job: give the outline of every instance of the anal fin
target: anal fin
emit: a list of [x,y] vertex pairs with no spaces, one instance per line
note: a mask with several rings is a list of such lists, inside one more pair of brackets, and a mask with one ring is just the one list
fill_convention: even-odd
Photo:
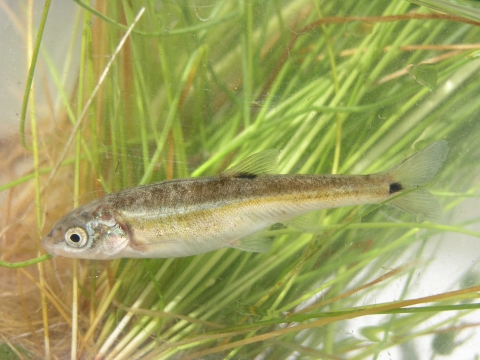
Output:
[[235,241],[229,245],[230,247],[244,251],[251,252],[262,253],[269,252],[271,249],[273,241],[267,237],[264,237],[259,234],[254,234]]
[[306,233],[317,234],[322,234],[323,232],[322,226],[318,224],[319,215],[317,210],[317,212],[310,212],[293,218],[282,222],[285,223],[284,224]]

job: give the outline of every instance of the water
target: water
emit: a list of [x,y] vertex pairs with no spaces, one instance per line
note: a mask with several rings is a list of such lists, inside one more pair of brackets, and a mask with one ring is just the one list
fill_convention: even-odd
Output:
[[[21,270],[1,268],[0,332],[12,344],[39,357],[124,359],[131,358],[322,358],[328,356],[374,358],[450,353],[450,358],[464,358],[478,351],[479,336],[475,326],[479,313],[472,310],[479,283],[479,167],[478,75],[480,60],[474,57],[479,30],[468,22],[475,16],[475,2],[421,2],[448,11],[469,5],[469,21],[449,21],[427,8],[406,2],[363,1],[323,2],[316,7],[311,1],[250,2],[192,1],[158,1],[145,12],[114,61],[60,167],[49,181],[74,125],[118,44],[140,9],[138,4],[104,4],[95,10],[109,19],[109,23],[71,3],[68,24],[56,20],[61,6],[52,4],[35,74],[26,123],[26,149],[20,143],[19,125],[27,65],[21,61],[29,45],[28,28],[37,29],[43,3],[30,10],[5,3],[0,37],[18,33],[17,50],[4,51],[1,60],[4,71],[1,94],[16,94],[3,104],[1,155],[0,260],[15,262],[37,257],[41,239],[57,219],[76,206],[107,192],[168,179],[217,174],[239,159],[268,148],[281,150],[278,173],[373,173],[386,169],[436,140],[447,139],[451,149],[448,160],[430,188],[443,206],[446,215],[440,224],[421,223],[391,208],[351,207],[314,214],[320,234],[304,233],[279,223],[267,233],[275,245],[270,253],[256,254],[227,249],[189,258],[75,262],[57,257]],[[401,314],[405,306],[424,307],[421,312]],[[458,308],[430,308],[447,300]],[[32,131],[31,114],[35,115],[37,135]],[[465,293],[447,295],[458,288]],[[31,150],[36,138],[39,148]]]

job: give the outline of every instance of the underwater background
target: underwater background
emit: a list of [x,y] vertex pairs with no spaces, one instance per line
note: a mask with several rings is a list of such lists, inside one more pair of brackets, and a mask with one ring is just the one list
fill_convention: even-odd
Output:
[[[32,1],[3,1],[0,6],[0,230],[0,265],[27,261],[17,268],[0,267],[0,358],[103,359],[298,359],[377,359],[474,358],[479,356],[480,226],[479,178],[480,134],[480,4],[475,1],[428,1],[197,0],[92,2]],[[444,207],[445,217],[440,223],[423,222],[388,206],[347,207],[315,213],[315,223],[320,232],[310,233],[279,225],[268,230],[274,244],[272,252],[257,254],[227,249],[188,258],[99,261],[47,257],[39,242],[56,220],[74,208],[107,193],[134,186],[176,178],[217,175],[234,162],[265,149],[280,149],[278,173],[372,173],[383,171],[440,138],[449,141],[450,152],[446,163],[429,188]]]

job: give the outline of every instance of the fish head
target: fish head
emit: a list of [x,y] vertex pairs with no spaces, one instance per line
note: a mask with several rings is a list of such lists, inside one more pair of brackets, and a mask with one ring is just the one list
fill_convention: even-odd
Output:
[[42,247],[50,254],[56,256],[62,256],[71,258],[94,259],[113,259],[121,256],[118,255],[129,243],[128,230],[120,215],[110,208],[108,205],[98,201],[94,201],[72,211],[56,222],[49,234],[44,237],[42,241]]

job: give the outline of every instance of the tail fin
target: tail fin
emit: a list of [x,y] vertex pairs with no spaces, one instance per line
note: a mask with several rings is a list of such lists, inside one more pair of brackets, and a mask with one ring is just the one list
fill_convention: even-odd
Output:
[[[447,141],[441,140],[430,145],[406,159],[389,170],[385,172],[395,180],[390,186],[392,194],[402,190],[411,190],[424,185],[435,175],[443,164],[447,156],[449,149]],[[419,189],[393,199],[389,204],[409,213],[417,217],[419,221],[426,220],[434,222],[440,220],[443,216],[443,211],[441,206],[435,197],[427,189]]]

